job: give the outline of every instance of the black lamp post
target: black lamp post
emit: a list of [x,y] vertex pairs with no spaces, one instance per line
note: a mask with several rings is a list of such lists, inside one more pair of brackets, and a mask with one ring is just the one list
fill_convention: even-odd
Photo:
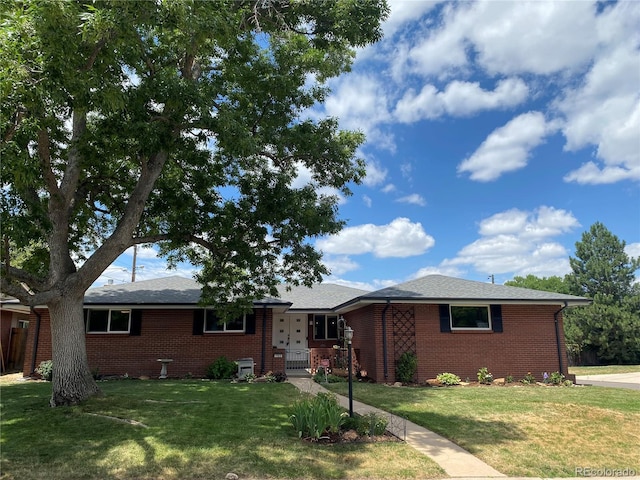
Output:
[[354,331],[350,326],[347,326],[344,331],[344,336],[347,342],[348,346],[348,382],[349,388],[348,392],[349,400],[349,413],[350,417],[353,417],[353,387],[352,368],[353,370],[352,361],[352,342]]

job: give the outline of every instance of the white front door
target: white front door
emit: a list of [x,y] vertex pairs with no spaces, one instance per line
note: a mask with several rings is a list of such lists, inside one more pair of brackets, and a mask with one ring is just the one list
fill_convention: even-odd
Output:
[[286,349],[287,369],[300,368],[308,368],[308,353],[309,355],[307,336],[308,323],[306,314],[281,314],[274,316],[273,329],[273,346],[279,348]]

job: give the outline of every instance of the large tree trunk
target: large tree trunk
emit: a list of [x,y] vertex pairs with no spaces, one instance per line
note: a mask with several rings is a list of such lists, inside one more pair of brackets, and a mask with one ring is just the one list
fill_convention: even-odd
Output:
[[64,296],[48,305],[51,318],[51,329],[52,357],[53,365],[51,406],[74,405],[101,393],[91,374],[86,353],[85,331],[83,313],[83,293],[79,295]]

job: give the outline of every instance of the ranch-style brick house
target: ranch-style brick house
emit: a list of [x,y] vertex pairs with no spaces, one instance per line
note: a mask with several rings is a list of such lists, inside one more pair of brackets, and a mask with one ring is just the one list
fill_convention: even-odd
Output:
[[[256,300],[252,312],[224,324],[219,324],[214,308],[199,307],[200,288],[196,281],[178,276],[91,289],[85,295],[86,346],[90,367],[101,374],[158,377],[161,369],[160,359],[168,359],[168,377],[204,376],[207,366],[221,356],[252,366],[256,375],[270,371],[308,374],[327,362],[334,368],[341,359],[344,325],[352,326],[354,355],[358,368],[376,382],[394,382],[396,361],[408,350],[417,355],[418,367],[415,381],[422,382],[443,372],[450,372],[474,379],[479,368],[486,367],[497,377],[513,376],[519,378],[530,372],[540,379],[543,372],[560,371],[568,376],[562,320],[564,308],[590,303],[586,298],[466,280],[438,275],[429,276],[372,292],[331,284],[319,284],[311,288],[303,287],[281,288],[279,297]],[[49,316],[47,308],[35,308],[29,314],[28,332],[24,356],[24,376],[32,374],[40,362],[51,358]],[[2,306],[4,313],[11,310],[24,316],[24,309],[5,301]]]

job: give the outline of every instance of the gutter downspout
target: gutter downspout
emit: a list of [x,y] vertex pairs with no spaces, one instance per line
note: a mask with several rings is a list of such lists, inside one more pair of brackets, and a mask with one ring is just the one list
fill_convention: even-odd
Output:
[[30,311],[36,315],[36,328],[34,334],[34,343],[32,351],[31,370],[29,375],[33,375],[35,372],[36,364],[35,366],[39,341],[39,337],[41,321],[41,314],[36,311],[32,306]]
[[267,309],[267,305],[263,305],[263,316],[262,331],[261,366],[261,374],[265,374],[266,351],[266,325]]
[[387,297],[387,302],[382,312],[382,331],[383,353],[383,365],[384,379],[387,380],[388,378],[388,370],[387,347],[387,337],[386,318],[386,314],[388,309],[390,305],[390,301]]
[[563,366],[561,350],[561,345],[559,329],[559,321],[558,317],[561,312],[568,307],[568,302],[564,301],[564,305],[561,309],[554,313],[554,317],[555,331],[557,348],[559,367],[559,372],[564,374],[563,370]]

